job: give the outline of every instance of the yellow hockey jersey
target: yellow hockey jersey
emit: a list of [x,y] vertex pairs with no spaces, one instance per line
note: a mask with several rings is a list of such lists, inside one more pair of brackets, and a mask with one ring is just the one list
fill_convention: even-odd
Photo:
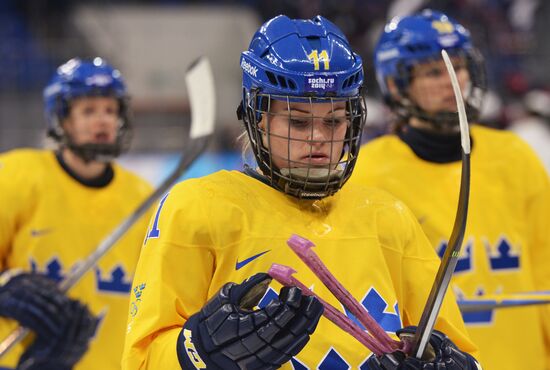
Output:
[[[513,134],[475,125],[470,128],[473,144],[471,159],[471,185],[468,220],[462,249],[452,282],[456,294],[473,297],[489,294],[526,292],[536,290],[550,290],[550,269],[547,264],[550,259],[550,190],[548,177],[539,161],[527,145]],[[396,136],[390,135],[371,141],[362,148],[350,183],[375,186],[388,191],[401,200],[412,210],[437,252],[442,256],[454,223],[460,186],[461,162],[441,164],[419,159],[408,146]],[[485,370],[538,370],[550,368],[545,359],[550,353],[550,342],[545,346],[544,338],[549,332],[550,313],[546,307],[522,307],[463,314],[470,337],[479,348]]]
[[[310,239],[317,245],[315,251],[339,280],[366,308],[387,332],[393,333],[404,325],[417,324],[439,264],[438,258],[410,211],[387,193],[360,186],[347,186],[331,197],[315,201],[294,199],[241,172],[221,171],[203,178],[190,180],[177,184],[162,201],[150,224],[145,244],[142,250],[134,281],[122,369],[178,369],[179,365],[176,352],[176,340],[185,321],[196,312],[227,282],[241,282],[255,273],[268,271],[273,262],[293,266],[298,272],[295,276],[329,302],[344,311],[341,305],[286,244],[286,240],[294,233]],[[307,346],[282,369],[360,368],[371,353],[359,343],[325,318],[321,319]],[[464,351],[476,351],[467,336],[456,304],[452,296],[444,305],[437,327],[449,335]],[[260,308],[278,294],[280,286],[273,280],[270,287],[260,303]]]
[[[76,181],[62,169],[52,151],[24,150],[11,151],[0,156],[0,270],[19,268],[45,273],[58,281],[88,255],[151,193],[151,187],[145,182],[117,165],[113,165],[114,177],[107,186],[100,188],[87,187]],[[75,370],[112,370],[119,369],[132,279],[147,226],[150,211],[123,236],[119,243],[101,259],[96,267],[88,273],[70,290],[69,295],[87,304],[92,312],[101,319],[96,335],[92,340],[88,351],[76,366]],[[25,346],[21,343],[0,360],[0,368],[14,368]],[[0,318],[0,342],[18,325],[13,321]]]

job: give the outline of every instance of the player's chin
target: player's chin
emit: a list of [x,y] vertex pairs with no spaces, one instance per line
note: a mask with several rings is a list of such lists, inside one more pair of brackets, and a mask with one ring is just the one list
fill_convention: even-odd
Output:
[[90,137],[90,141],[91,141],[95,144],[112,144],[115,142],[116,138],[116,133],[112,132],[109,130],[109,131],[96,132],[96,133],[91,135]]

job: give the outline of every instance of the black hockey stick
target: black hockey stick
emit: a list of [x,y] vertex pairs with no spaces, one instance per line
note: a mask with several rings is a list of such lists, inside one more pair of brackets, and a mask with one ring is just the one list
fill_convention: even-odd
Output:
[[[207,58],[201,57],[194,62],[188,69],[185,77],[191,109],[191,125],[189,139],[185,144],[177,167],[133,213],[114,229],[112,233],[105,238],[91,254],[58,284],[63,293],[67,291],[79,281],[83,275],[89,271],[116,243],[130,228],[182,175],[205,149],[213,133],[215,120],[215,99],[214,84],[210,64]],[[19,327],[0,343],[0,358],[4,355],[16,344],[25,338],[30,329]]]
[[457,263],[464,236],[466,225],[468,209],[470,186],[470,138],[467,117],[460,87],[452,64],[445,49],[441,53],[443,58],[451,80],[457,104],[461,134],[462,160],[461,181],[457,212],[454,224],[448,245],[443,257],[425,307],[415,334],[413,354],[416,358],[421,359],[424,353],[430,338],[446,292]]

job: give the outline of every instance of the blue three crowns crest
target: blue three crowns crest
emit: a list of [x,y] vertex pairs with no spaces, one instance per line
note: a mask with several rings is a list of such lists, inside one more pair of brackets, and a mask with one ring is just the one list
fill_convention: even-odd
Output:
[[[121,265],[115,265],[109,272],[105,273],[98,267],[95,268],[95,275],[96,289],[101,292],[108,293],[128,294],[131,289],[131,278]],[[34,259],[30,259],[31,270],[34,272],[43,273],[52,279],[57,282],[61,281],[65,276],[67,269],[66,270],[58,258],[59,257],[54,257],[42,267],[39,266]]]

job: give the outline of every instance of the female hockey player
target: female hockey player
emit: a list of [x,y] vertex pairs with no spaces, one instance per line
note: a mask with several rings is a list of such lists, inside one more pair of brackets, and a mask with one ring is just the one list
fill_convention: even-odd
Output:
[[[291,265],[298,270],[297,277],[335,306],[338,302],[286,245],[285,241],[295,233],[313,240],[321,257],[341,281],[378,321],[387,332],[395,333],[404,326],[417,324],[438,266],[438,259],[411,213],[399,202],[385,193],[363,187],[343,186],[352,171],[366,114],[361,89],[363,75],[361,58],[353,52],[341,31],[320,15],[310,20],[293,20],[280,15],[266,22],[256,33],[240,61],[243,72],[243,100],[237,115],[243,120],[258,168],[245,167],[243,172],[221,172],[178,184],[163,199],[150,225],[134,282],[122,369],[200,369],[219,370],[292,368],[297,369],[381,369],[378,359],[352,337],[321,316],[323,309],[318,300],[304,295],[295,287],[281,289],[266,273],[273,262]],[[476,351],[467,338],[456,304],[450,298],[445,304],[437,327],[448,335],[465,351]],[[435,360],[417,363],[418,369],[443,363],[453,364],[452,369],[475,369],[475,362],[471,356],[454,348],[453,342],[436,340],[431,342],[439,354]]]
[[[475,122],[485,84],[482,61],[473,46],[468,31],[442,13],[426,10],[415,15],[392,20],[387,24],[375,50],[375,64],[378,81],[387,102],[398,117],[396,133],[374,140],[363,147],[350,183],[370,185],[385,189],[406,203],[418,219],[436,251],[442,256],[455,218],[460,183],[461,151],[456,104],[450,80],[440,53],[443,48],[451,55],[464,96],[470,122]],[[452,283],[458,295],[474,298],[489,294],[525,292],[550,289],[550,272],[546,262],[550,257],[550,234],[547,229],[550,218],[550,191],[548,178],[540,162],[526,144],[511,133],[474,125],[471,129],[472,148],[471,187],[468,221],[462,251]],[[549,338],[549,314],[537,307],[522,307],[463,314],[471,339],[479,346],[483,367],[490,370],[511,369],[547,369],[550,365],[550,346],[543,340]]]
[[128,98],[125,85],[119,72],[99,57],[89,61],[73,59],[59,67],[44,91],[45,109],[49,135],[59,144],[56,150],[17,149],[0,155],[0,269],[4,270],[0,284],[0,315],[6,317],[0,320],[0,342],[18,325],[29,328],[36,335],[32,344],[24,341],[0,360],[0,369],[41,369],[119,369],[131,281],[146,228],[147,216],[129,231],[115,248],[101,260],[93,273],[88,273],[66,296],[58,290],[57,283],[77,264],[89,255],[151,192],[150,185],[113,163],[112,159],[126,149],[129,137]]

